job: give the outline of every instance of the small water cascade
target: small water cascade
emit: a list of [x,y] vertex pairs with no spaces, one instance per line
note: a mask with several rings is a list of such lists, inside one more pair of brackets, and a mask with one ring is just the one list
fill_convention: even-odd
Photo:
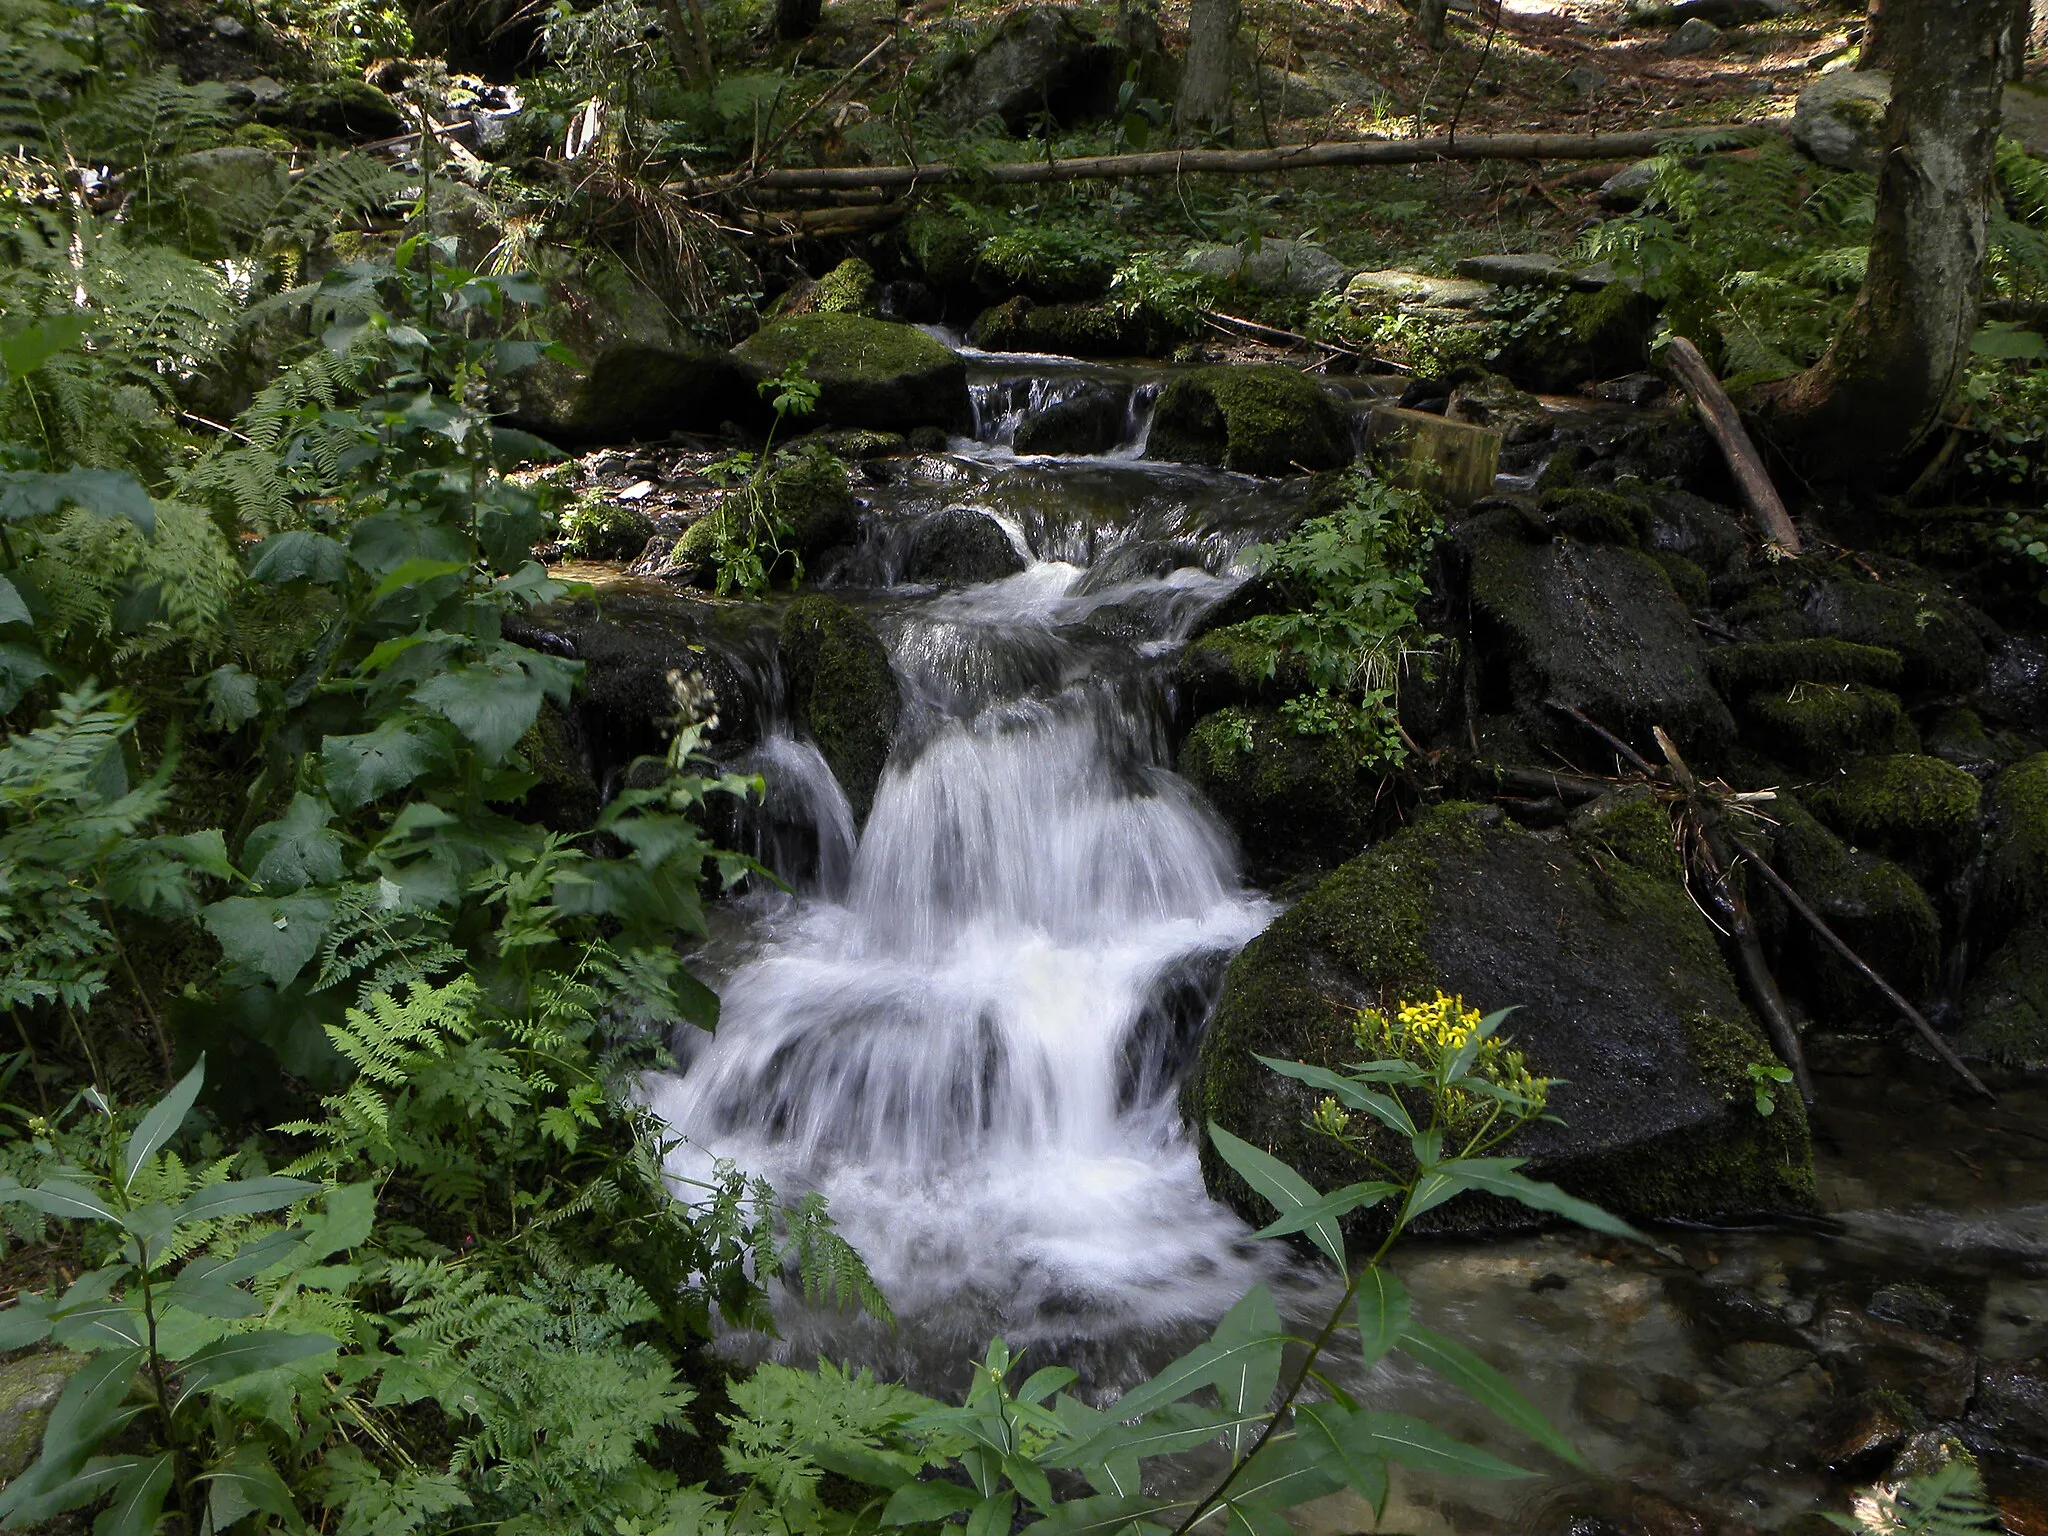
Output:
[[[1174,1097],[1229,957],[1271,919],[1271,904],[1242,884],[1230,838],[1169,768],[1167,667],[1192,623],[1236,587],[1235,554],[1289,513],[1294,491],[1219,474],[1081,459],[1011,460],[999,443],[1019,412],[1061,399],[1057,382],[992,386],[979,398],[986,445],[918,465],[872,498],[867,545],[831,578],[877,622],[905,699],[896,749],[859,838],[845,800],[814,746],[778,723],[742,763],[771,785],[756,827],[760,853],[795,889],[750,897],[718,983],[725,1005],[717,1035],[692,1039],[682,1075],[653,1085],[652,1104],[689,1143],[688,1159],[728,1158],[791,1192],[816,1188],[875,1271],[899,1316],[906,1368],[956,1358],[995,1331],[1092,1347],[1211,1321],[1277,1260],[1205,1193]],[[991,517],[1031,559],[1003,580],[946,588],[897,582],[901,546],[927,518],[964,509]],[[829,1332],[845,1350],[849,1324],[792,1312],[781,1324],[799,1355]]]

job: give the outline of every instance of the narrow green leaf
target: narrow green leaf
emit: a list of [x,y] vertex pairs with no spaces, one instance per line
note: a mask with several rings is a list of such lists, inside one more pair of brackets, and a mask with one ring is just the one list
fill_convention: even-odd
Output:
[[146,1326],[138,1304],[124,1300],[100,1300],[65,1309],[52,1328],[51,1338],[54,1343],[74,1348],[99,1349],[111,1346],[120,1349],[140,1349],[146,1337]]
[[1206,1444],[1242,1426],[1261,1424],[1265,1416],[1261,1411],[1250,1415],[1188,1403],[1170,1403],[1147,1414],[1137,1423],[1111,1422],[1084,1441],[1058,1453],[1048,1464],[1061,1467],[1093,1467],[1125,1454],[1143,1458],[1177,1454]]
[[1583,1468],[1587,1465],[1574,1447],[1521,1392],[1467,1346],[1412,1321],[1403,1331],[1397,1348],[1467,1394],[1505,1422],[1522,1431],[1573,1466]]
[[1044,1367],[1032,1374],[1014,1394],[1019,1402],[1035,1404],[1040,1403],[1078,1380],[1078,1372],[1066,1367]]
[[[1277,1387],[1285,1346],[1274,1341],[1261,1353],[1246,1355],[1218,1374],[1216,1385],[1224,1409],[1238,1421],[1227,1432],[1234,1463],[1248,1454]],[[1276,1340],[1282,1331],[1276,1305],[1268,1287],[1263,1282],[1252,1287],[1228,1312],[1211,1337],[1215,1342],[1227,1345],[1259,1338]]]
[[1258,1055],[1258,1060],[1276,1073],[1322,1089],[1350,1108],[1366,1113],[1404,1136],[1412,1136],[1417,1128],[1407,1110],[1396,1098],[1367,1089],[1349,1077],[1331,1070],[1306,1064]]
[[1464,1185],[1511,1199],[1532,1209],[1559,1215],[1589,1229],[1647,1244],[1651,1239],[1627,1222],[1592,1203],[1570,1195],[1554,1185],[1529,1178],[1516,1171],[1525,1159],[1460,1159],[1438,1165],[1439,1172],[1455,1171]]
[[1501,1009],[1485,1016],[1445,1064],[1443,1075],[1445,1082],[1455,1083],[1464,1078],[1485,1043],[1514,1009]]
[[327,1353],[338,1348],[337,1341],[326,1336],[265,1330],[228,1336],[204,1347],[177,1364],[179,1383],[174,1406],[181,1406],[196,1393],[208,1392],[247,1375]]
[[258,1214],[284,1208],[319,1191],[322,1187],[318,1182],[272,1175],[230,1181],[196,1190],[177,1208],[176,1219],[179,1225],[229,1216]]
[[198,1480],[209,1484],[209,1508],[215,1531],[220,1532],[250,1513],[262,1511],[295,1530],[305,1526],[290,1491],[274,1467],[267,1453],[254,1442],[243,1442],[231,1459],[201,1474]]
[[1368,1502],[1377,1517],[1383,1510],[1388,1491],[1388,1474],[1385,1458],[1371,1448],[1371,1439],[1355,1432],[1352,1413],[1331,1402],[1298,1406],[1295,1412],[1295,1425],[1301,1441],[1322,1466]]
[[0,1523],[11,1529],[37,1525],[67,1511],[91,1504],[104,1496],[142,1462],[137,1456],[91,1458],[75,1471],[68,1471],[44,1458],[0,1490]]
[[1009,1536],[1015,1513],[1015,1495],[1007,1491],[982,1500],[970,1513],[965,1528],[966,1536]]
[[178,1128],[199,1096],[199,1088],[207,1079],[207,1056],[202,1050],[199,1059],[177,1084],[147,1112],[121,1151],[121,1189],[135,1188],[135,1171],[157,1154],[158,1148],[178,1134]]
[[1327,1220],[1337,1220],[1355,1210],[1375,1205],[1401,1191],[1399,1186],[1383,1181],[1367,1181],[1347,1186],[1325,1195],[1289,1215],[1280,1217],[1253,1235],[1261,1238],[1293,1234]]
[[1419,1470],[1455,1477],[1503,1480],[1532,1477],[1536,1475],[1479,1449],[1459,1442],[1434,1426],[1412,1416],[1363,1409],[1355,1415],[1360,1431],[1374,1448],[1389,1459]]
[[94,1536],[152,1536],[172,1481],[174,1465],[174,1452],[161,1451],[132,1467],[116,1487],[109,1505],[94,1522]]
[[[1211,1140],[1223,1158],[1252,1188],[1287,1216],[1297,1212],[1321,1199],[1320,1192],[1287,1164],[1229,1132],[1212,1120],[1209,1125]],[[1305,1228],[1305,1234],[1342,1269],[1344,1265],[1344,1242],[1336,1220],[1327,1217],[1318,1219]]]
[[1395,1347],[1410,1319],[1411,1298],[1400,1278],[1382,1265],[1374,1265],[1360,1280],[1356,1300],[1362,1364],[1370,1366]]
[[1061,1503],[1043,1520],[1032,1527],[1035,1536],[1111,1536],[1131,1524],[1149,1522],[1186,1507],[1189,1501],[1160,1495],[1125,1494],[1099,1494]]
[[26,1204],[49,1215],[68,1220],[93,1220],[118,1223],[115,1213],[92,1191],[72,1180],[60,1176],[46,1179],[34,1188],[17,1187],[0,1193],[0,1204],[11,1203]]
[[1231,1501],[1284,1509],[1339,1490],[1342,1480],[1320,1464],[1312,1452],[1298,1437],[1276,1438],[1267,1443],[1239,1472],[1230,1489]]
[[102,1350],[91,1357],[67,1382],[45,1426],[42,1454],[45,1460],[75,1470],[105,1437],[132,1416],[133,1410],[124,1411],[123,1402],[142,1368],[145,1352],[139,1348]]
[[1207,1342],[1169,1364],[1151,1379],[1131,1389],[1106,1412],[1116,1420],[1134,1420],[1228,1376],[1246,1359],[1258,1358],[1277,1344],[1285,1344],[1285,1334],[1271,1337],[1253,1337],[1229,1343]]

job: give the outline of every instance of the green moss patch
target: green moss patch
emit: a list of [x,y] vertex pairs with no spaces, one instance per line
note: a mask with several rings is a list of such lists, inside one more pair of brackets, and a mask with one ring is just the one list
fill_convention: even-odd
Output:
[[1873,752],[1913,752],[1919,742],[1896,694],[1857,683],[1832,684],[1801,682],[1784,689],[1773,688],[1749,695],[1738,710],[1750,738],[1771,755],[1806,770],[1825,770],[1847,758]]
[[1334,469],[1352,458],[1349,423],[1343,411],[1316,382],[1282,365],[1200,368],[1176,376],[1158,398],[1148,444],[1151,456],[1266,475]]
[[1349,733],[1301,735],[1270,709],[1225,708],[1198,721],[1181,747],[1180,771],[1234,830],[1253,869],[1265,876],[1333,866],[1361,847],[1367,837],[1378,778],[1368,768],[1364,749]]
[[1987,872],[1986,895],[1991,908],[2004,922],[2016,922],[2048,915],[2048,753],[2039,753],[2008,768],[1993,783],[1989,796],[1991,853]]
[[938,339],[912,326],[841,313],[817,313],[774,319],[733,351],[734,360],[755,382],[780,375],[798,364],[821,389],[811,424],[902,430],[926,424],[964,432],[972,421],[964,362]]
[[1937,873],[1961,867],[1976,844],[1980,789],[1975,778],[1936,758],[1914,754],[1895,754],[1864,759],[1804,798],[1815,815],[1853,845],[1879,851],[1912,869]]
[[1962,1004],[1962,1026],[1956,1046],[1966,1054],[2029,1069],[2048,1068],[2048,922],[2037,921],[2013,934],[1991,957],[1966,990]]
[[644,513],[618,502],[600,501],[574,507],[563,517],[560,529],[564,553],[572,558],[584,560],[630,561],[640,554],[654,530],[652,522]]
[[1832,639],[1746,642],[1720,647],[1707,654],[1715,683],[1732,698],[1758,689],[1784,689],[1799,683],[1844,684],[1890,687],[1899,683],[1904,663],[1895,650]]
[[826,596],[798,598],[785,613],[779,639],[794,712],[810,733],[846,795],[857,822],[865,821],[890,750],[901,705],[900,692],[881,639],[865,616],[847,604]]
[[1078,357],[1126,357],[1163,355],[1181,339],[1181,333],[1143,308],[1129,309],[1109,304],[1034,304],[1029,298],[1018,297],[983,311],[969,328],[968,339],[973,346],[992,351],[1057,354]]

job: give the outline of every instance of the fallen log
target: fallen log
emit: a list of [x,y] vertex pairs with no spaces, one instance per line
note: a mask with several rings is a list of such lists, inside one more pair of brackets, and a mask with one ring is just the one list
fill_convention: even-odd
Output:
[[1696,346],[1684,337],[1673,337],[1664,348],[1660,360],[1698,410],[1703,425],[1720,448],[1743,497],[1767,542],[1795,557],[1802,552],[1802,541],[1734,404]]
[[1447,161],[1624,159],[1648,157],[1672,139],[1746,131],[1782,131],[1775,123],[1755,123],[1617,134],[1532,134],[1325,142],[1247,150],[1189,149],[970,165],[951,164],[815,167],[732,173],[669,184],[664,190],[691,196],[705,196],[751,188],[822,191],[850,188],[908,188],[961,179],[1011,184],[1133,177],[1260,173],[1336,167],[1412,165]]

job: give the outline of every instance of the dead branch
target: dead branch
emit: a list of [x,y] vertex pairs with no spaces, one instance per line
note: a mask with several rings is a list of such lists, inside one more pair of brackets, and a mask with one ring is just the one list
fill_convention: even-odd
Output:
[[987,165],[857,166],[791,168],[727,175],[677,183],[672,190],[692,196],[709,196],[747,187],[820,191],[854,187],[908,188],[956,180],[977,180],[1007,184],[1194,174],[1246,174],[1350,166],[1407,165],[1447,161],[1608,159],[1649,156],[1672,138],[1751,130],[1777,131],[1777,125],[1764,123],[1618,134],[1531,134],[1316,143],[1247,150],[1174,150],[1000,163]]
[[1740,490],[1765,539],[1789,555],[1801,554],[1801,540],[1730,397],[1695,345],[1683,337],[1673,337],[1663,351],[1661,361],[1694,404],[1708,432],[1721,449]]

